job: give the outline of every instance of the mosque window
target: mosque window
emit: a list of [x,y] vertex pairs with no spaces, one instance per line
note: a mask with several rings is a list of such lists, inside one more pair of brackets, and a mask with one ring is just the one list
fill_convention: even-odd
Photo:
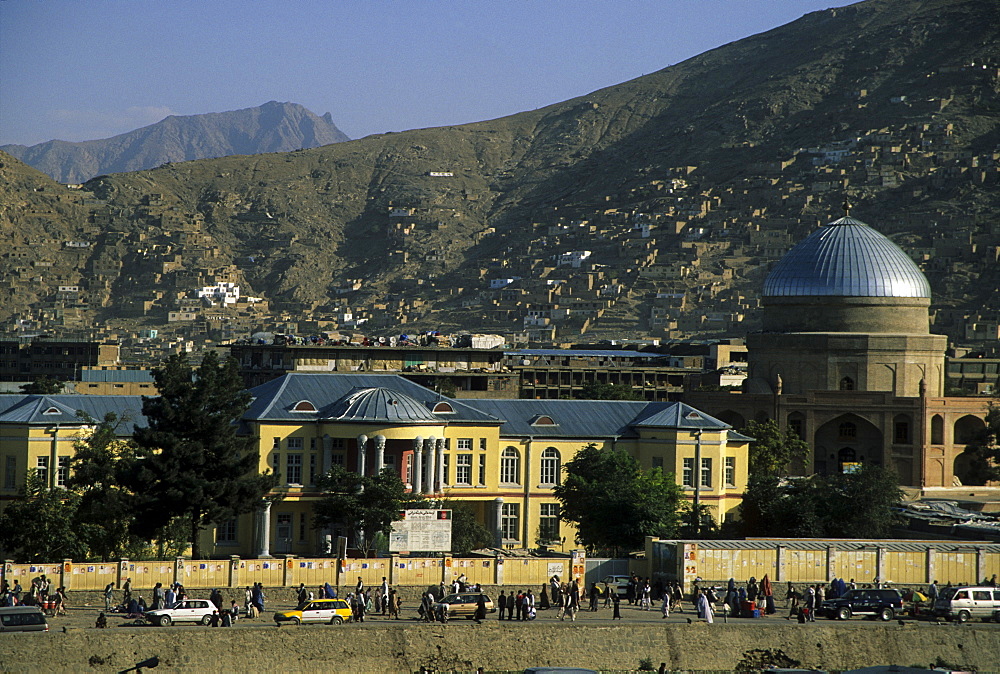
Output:
[[845,377],[840,381],[839,388],[842,391],[851,391],[855,390],[855,383],[853,379],[849,377]]
[[857,434],[857,427],[854,423],[848,422],[842,422],[838,428],[838,435],[840,440],[852,440],[856,438]]

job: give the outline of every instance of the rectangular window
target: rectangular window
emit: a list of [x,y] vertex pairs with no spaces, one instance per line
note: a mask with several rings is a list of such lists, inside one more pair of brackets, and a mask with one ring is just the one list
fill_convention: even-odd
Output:
[[415,459],[413,454],[411,454],[406,462],[406,466],[405,483],[411,485],[413,484],[413,475],[414,465]]
[[907,444],[910,442],[909,433],[909,422],[895,422],[895,443],[900,444]]
[[224,544],[235,544],[237,541],[237,519],[233,518],[218,526],[216,531],[217,535],[217,543]]
[[485,438],[480,438],[479,441],[479,449],[483,451],[487,450],[487,439]]
[[296,453],[290,453],[287,455],[286,472],[286,483],[298,485],[302,484],[302,454]]
[[725,457],[725,482],[727,487],[736,487],[736,457]]
[[299,437],[291,437],[287,439],[287,449],[290,451],[302,451],[304,445],[303,438]]
[[663,456],[652,456],[652,468],[658,468],[662,470],[663,466]]
[[798,418],[788,420],[788,426],[799,439],[804,439],[804,435],[803,420]]
[[446,485],[450,484],[449,480],[450,478],[450,457],[447,453],[442,456],[443,460],[443,484]]
[[13,456],[7,456],[5,462],[4,485],[4,489],[11,490],[16,488],[17,480],[17,459]]
[[317,467],[317,456],[314,452],[309,455],[309,485],[314,485],[315,483]]
[[552,542],[560,540],[559,525],[559,517],[558,504],[540,504],[539,537],[542,542]]
[[712,458],[702,458],[701,473],[701,487],[712,487]]
[[290,549],[290,544],[293,537],[293,517],[292,513],[278,513],[276,517],[275,538],[275,542],[280,549],[287,551]]
[[303,512],[304,513],[300,513],[299,532],[299,542],[306,542],[308,539],[308,514]]
[[345,457],[344,453],[340,452],[334,452],[331,456],[331,461],[332,465],[344,466],[345,461]]
[[455,484],[463,486],[471,486],[472,482],[472,454],[457,454],[456,459]]
[[346,449],[346,442],[344,438],[331,438],[331,449],[335,450],[340,450],[342,451]]
[[684,458],[683,462],[682,483],[684,487],[694,487],[694,458]]
[[279,437],[273,437],[272,451],[273,450],[279,450],[281,446],[281,438]]
[[39,480],[46,486],[49,484],[49,456],[38,456],[36,462],[36,473]]
[[519,504],[515,503],[504,503],[501,507],[501,535],[504,540],[511,541],[515,541],[519,540]]
[[472,438],[459,438],[457,441],[457,451],[472,451]]
[[65,487],[69,476],[70,456],[59,456],[56,477],[56,485],[60,487]]
[[479,455],[479,468],[478,485],[486,485],[486,455]]

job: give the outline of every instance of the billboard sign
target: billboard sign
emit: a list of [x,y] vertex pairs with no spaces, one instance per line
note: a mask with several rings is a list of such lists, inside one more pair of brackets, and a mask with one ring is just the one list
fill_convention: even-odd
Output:
[[452,545],[452,510],[411,509],[401,511],[402,519],[393,523],[389,538],[389,552],[450,552]]

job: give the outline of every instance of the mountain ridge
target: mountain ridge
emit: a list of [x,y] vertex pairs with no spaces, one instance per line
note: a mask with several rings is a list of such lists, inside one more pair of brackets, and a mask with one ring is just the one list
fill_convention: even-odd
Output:
[[[996,152],[1000,151],[1000,19],[975,0],[873,0],[808,14],[793,23],[723,46],[640,78],[535,110],[487,121],[386,134],[289,153],[198,160],[94,179],[85,184],[78,210],[92,208],[83,228],[31,190],[16,193],[25,205],[0,211],[0,235],[5,220],[26,222],[46,207],[56,214],[40,225],[52,237],[84,237],[94,247],[60,277],[88,284],[86,314],[105,324],[167,325],[166,314],[197,305],[186,293],[211,282],[233,282],[270,303],[268,317],[249,312],[226,319],[234,329],[302,320],[318,326],[350,323],[339,316],[359,315],[378,330],[467,329],[501,332],[554,325],[565,335],[742,334],[753,327],[755,290],[773,259],[822,222],[835,219],[847,194],[857,216],[903,243],[931,279],[938,316],[982,307],[999,309],[997,268],[944,251],[939,265],[927,251],[997,250],[1000,232],[990,224],[1000,204]],[[58,293],[35,285],[30,291],[0,288],[7,314],[44,315]],[[34,265],[61,257],[41,248],[0,264],[3,279]],[[559,267],[559,255],[580,249],[593,252],[583,268]],[[106,270],[91,280],[81,271]]]
[[4,145],[0,149],[64,183],[82,183],[98,175],[148,169],[170,161],[182,161],[231,155],[290,151],[350,140],[335,125],[329,112],[319,117],[299,104],[271,101],[260,106],[231,111],[188,115],[171,115],[153,124],[107,138],[76,142],[52,140],[30,146]]

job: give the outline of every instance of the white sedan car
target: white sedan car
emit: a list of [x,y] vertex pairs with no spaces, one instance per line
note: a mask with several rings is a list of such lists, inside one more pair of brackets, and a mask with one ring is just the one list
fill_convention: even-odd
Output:
[[219,609],[210,601],[205,599],[188,599],[173,606],[175,607],[145,612],[145,619],[152,624],[162,626],[168,626],[176,622],[185,622],[200,623],[204,625],[210,625],[213,613]]

